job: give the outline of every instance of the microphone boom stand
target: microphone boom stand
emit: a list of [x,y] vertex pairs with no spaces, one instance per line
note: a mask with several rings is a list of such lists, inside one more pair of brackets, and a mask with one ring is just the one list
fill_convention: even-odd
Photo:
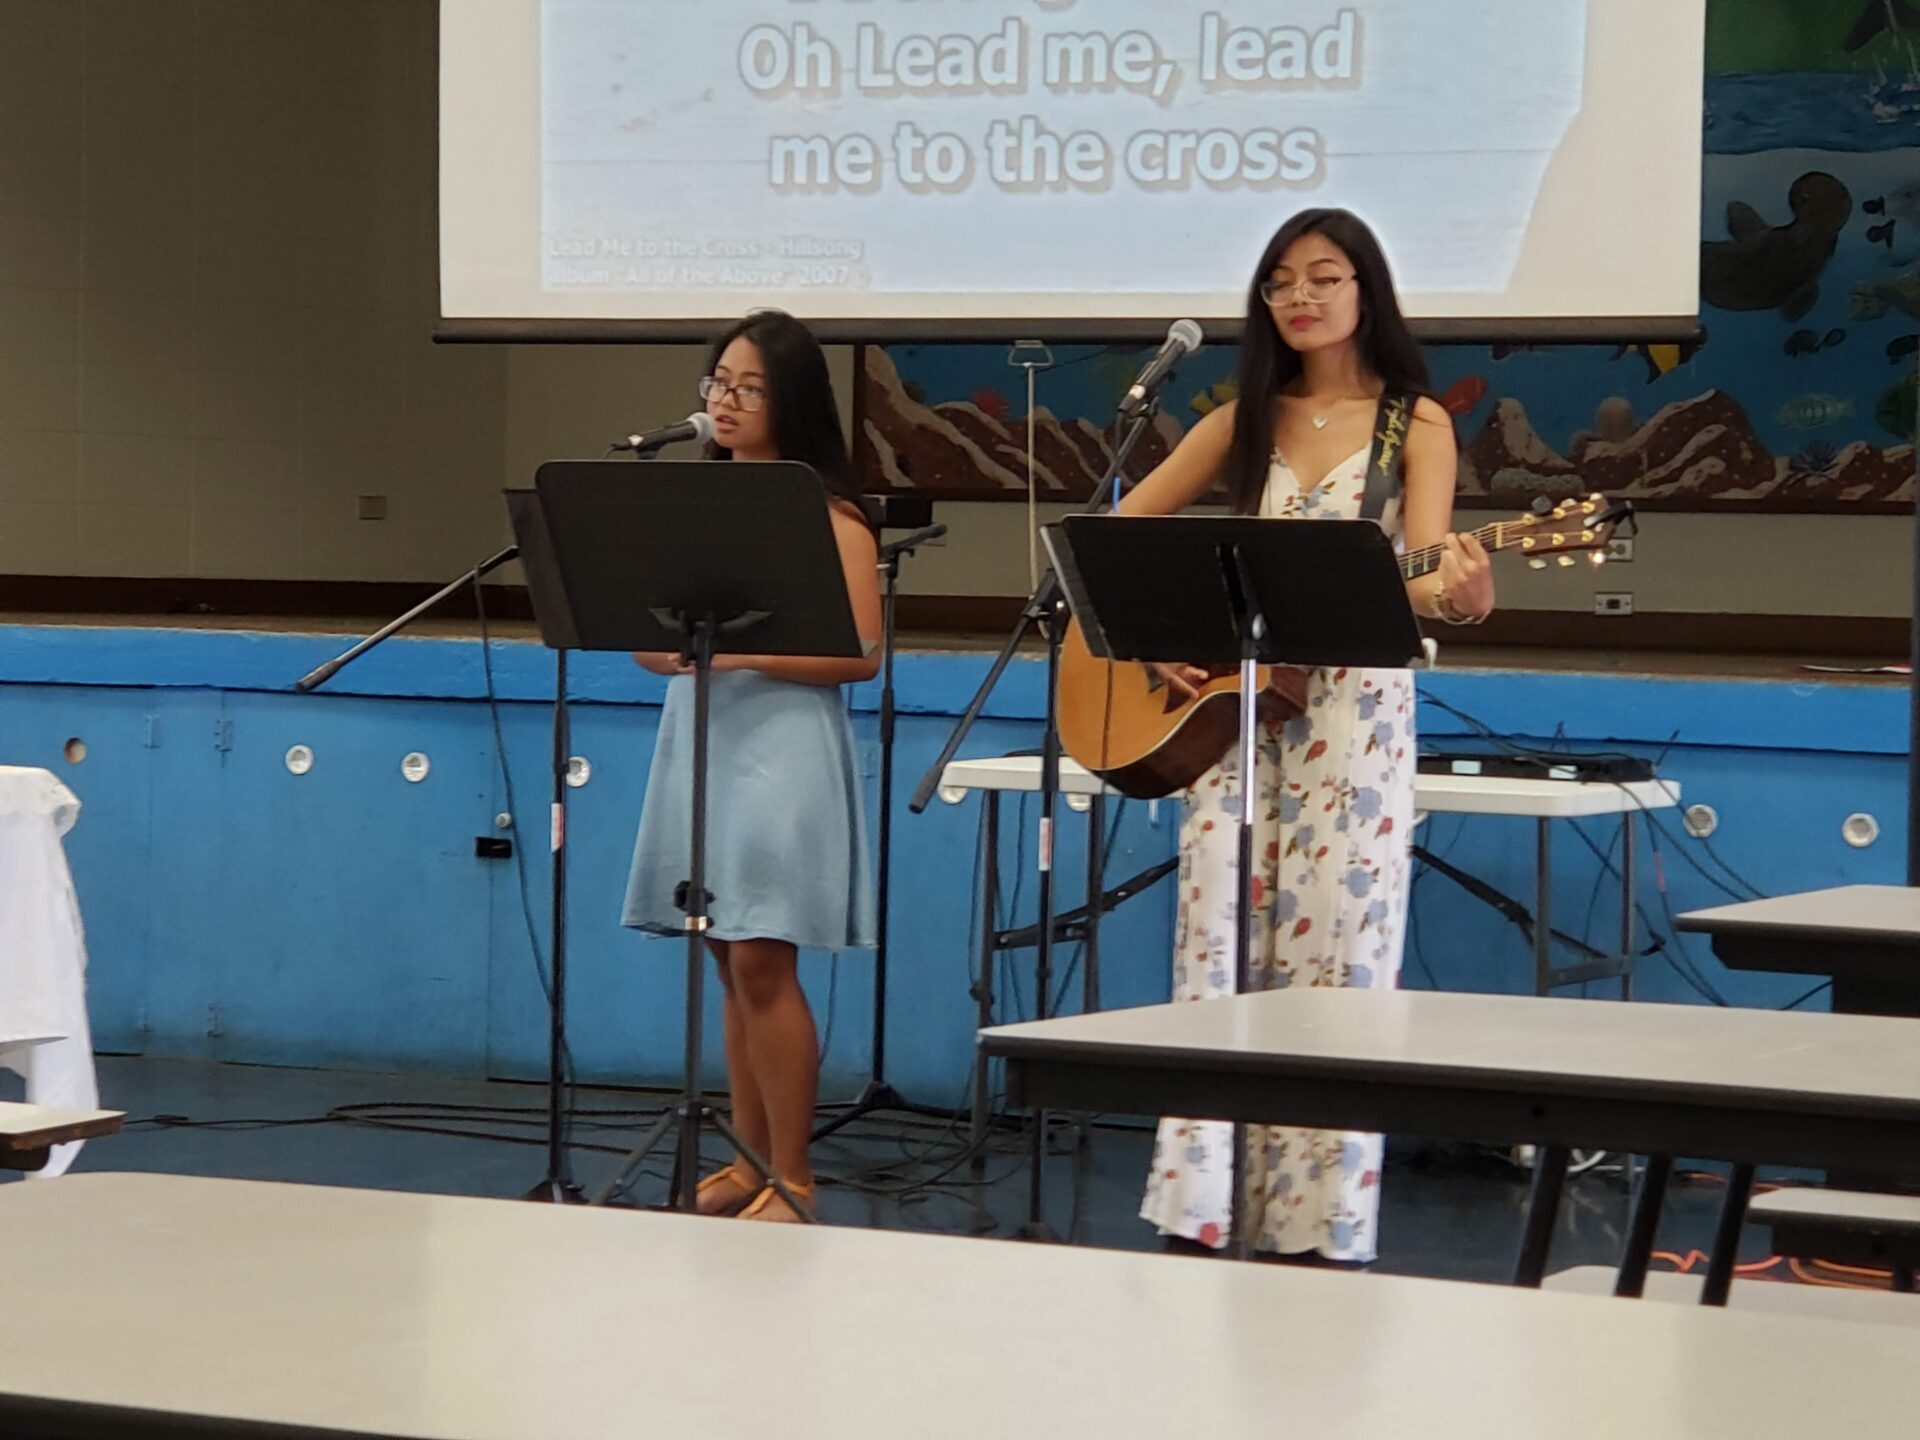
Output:
[[877,837],[878,858],[876,894],[875,963],[870,1077],[859,1095],[813,1131],[813,1140],[820,1140],[873,1113],[891,1111],[949,1117],[951,1112],[907,1101],[886,1079],[886,1038],[891,852],[891,823],[895,722],[894,673],[897,587],[901,559],[924,544],[946,535],[947,525],[935,523],[879,547],[879,568],[883,581],[882,608],[882,668],[878,726],[880,753]]
[[[1059,792],[1060,745],[1057,721],[1057,694],[1061,649],[1068,617],[1064,591],[1050,568],[1026,603],[1014,629],[910,801],[910,811],[921,814],[936,792],[945,770],[978,719],[1004,671],[1034,625],[1042,625],[1047,644],[1046,700],[1039,793],[1041,810],[1037,851],[1036,1019],[1047,1019],[1055,938],[1052,849]],[[1117,502],[1129,459],[1159,407],[1157,391],[1122,413],[1129,425],[1116,450],[1109,475],[1100,482],[1085,510],[1090,513],[1104,509],[1110,488]],[[1056,1238],[1044,1222],[1043,1181],[1047,1118],[1044,1110],[1035,1110],[1031,1134],[1028,1215],[1018,1238],[1043,1240]],[[1172,378],[1170,366],[1160,383]]]
[[[549,1012],[547,1163],[542,1179],[521,1197],[528,1200],[567,1204],[585,1203],[585,1194],[573,1178],[567,1144],[570,1059],[565,1034],[566,932],[566,826],[570,733],[567,699],[567,651],[555,650],[555,689],[552,720],[551,886],[550,979],[546,987]],[[519,556],[519,546],[507,546],[337,656],[295,681],[295,690],[310,694],[348,665],[450,597],[477,584],[484,576]],[[512,816],[516,843],[524,842],[520,815]]]

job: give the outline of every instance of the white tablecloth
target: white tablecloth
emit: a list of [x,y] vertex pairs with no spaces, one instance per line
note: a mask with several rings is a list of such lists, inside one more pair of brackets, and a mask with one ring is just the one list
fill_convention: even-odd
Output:
[[[78,1109],[97,1109],[98,1092],[85,999],[85,941],[77,899],[61,841],[79,817],[80,803],[72,791],[46,770],[0,766],[0,1065],[24,1076],[30,1103]],[[77,1142],[56,1147],[40,1178],[54,1177],[68,1169],[81,1145]]]

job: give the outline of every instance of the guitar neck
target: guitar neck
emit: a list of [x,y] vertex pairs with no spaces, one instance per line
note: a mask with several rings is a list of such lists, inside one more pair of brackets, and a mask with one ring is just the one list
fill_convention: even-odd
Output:
[[[1403,574],[1409,580],[1418,578],[1437,569],[1445,552],[1444,545],[1435,544],[1405,553],[1399,561]],[[1513,542],[1502,533],[1507,527],[1499,522],[1481,527],[1471,533],[1490,554],[1506,547]]]

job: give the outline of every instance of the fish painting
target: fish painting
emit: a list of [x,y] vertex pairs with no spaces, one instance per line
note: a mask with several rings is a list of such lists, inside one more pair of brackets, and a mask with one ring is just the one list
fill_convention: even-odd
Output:
[[1801,174],[1788,189],[1788,206],[1793,218],[1788,224],[1773,227],[1750,204],[1733,200],[1727,207],[1728,239],[1701,244],[1701,294],[1706,303],[1723,309],[1746,311],[1777,309],[1784,319],[1797,322],[1811,310],[1819,297],[1818,279],[1837,248],[1839,235],[1853,212],[1852,195],[1844,183],[1830,173],[1815,171]]
[[1189,406],[1196,414],[1204,416],[1237,398],[1238,394],[1237,380],[1227,379],[1215,383],[1210,388],[1195,395],[1189,402]]
[[1470,415],[1488,393],[1488,383],[1483,377],[1469,376],[1457,381],[1438,397],[1440,405],[1451,415],[1457,418]]
[[1849,399],[1827,394],[1805,394],[1788,401],[1780,409],[1776,416],[1778,423],[1796,429],[1814,429],[1831,425],[1854,414],[1853,402]]
[[1618,360],[1629,355],[1638,356],[1647,367],[1646,383],[1651,384],[1662,378],[1680,365],[1691,361],[1704,343],[1704,336],[1699,341],[1680,343],[1641,343],[1623,344],[1616,348],[1612,359]]
[[1851,312],[1854,319],[1864,321],[1879,319],[1895,308],[1910,318],[1920,320],[1920,266],[1892,280],[1872,282],[1856,286],[1852,295]]
[[1845,342],[1847,333],[1844,328],[1836,327],[1821,335],[1810,329],[1797,330],[1790,335],[1784,345],[1784,352],[1790,359],[1815,354],[1824,349],[1831,349]]
[[1889,220],[1901,220],[1920,227],[1920,180],[1914,180],[1882,195],[1863,201],[1862,209],[1866,214],[1883,217]]

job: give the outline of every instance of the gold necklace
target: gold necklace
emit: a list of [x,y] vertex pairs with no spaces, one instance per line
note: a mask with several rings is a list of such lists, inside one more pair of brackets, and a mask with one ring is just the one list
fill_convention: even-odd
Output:
[[1329,402],[1329,409],[1316,413],[1310,413],[1310,419],[1313,426],[1316,430],[1324,430],[1330,422],[1331,416],[1331,407],[1344,403],[1349,400],[1357,398],[1370,398],[1365,396],[1357,397],[1339,397]]

